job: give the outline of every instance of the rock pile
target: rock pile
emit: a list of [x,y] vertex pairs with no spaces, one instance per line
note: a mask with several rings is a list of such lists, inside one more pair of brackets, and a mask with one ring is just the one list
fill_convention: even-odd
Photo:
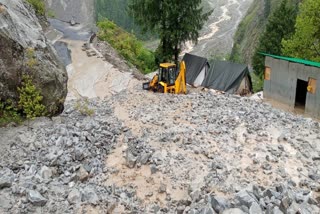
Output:
[[86,116],[86,110],[79,110],[78,101],[67,101],[64,114],[51,120],[42,118],[20,127],[8,129],[0,129],[0,213],[86,213],[93,209],[102,213],[198,213],[202,214],[221,213],[227,214],[234,213],[319,213],[319,173],[320,135],[318,122],[271,108],[271,106],[248,99],[225,94],[193,93],[183,96],[156,94],[145,92],[138,86],[131,91],[123,91],[107,100],[88,100],[86,109],[94,109],[93,116]]
[[113,111],[106,103],[92,100],[88,106],[95,110],[95,117],[89,117],[81,114],[77,109],[76,101],[67,104],[65,112],[60,116],[51,120],[44,118],[31,123],[26,127],[13,128],[12,130],[2,130],[1,135],[5,131],[7,138],[1,139],[0,176],[0,213],[28,213],[32,212],[39,213],[77,213],[81,204],[103,205],[106,211],[116,200],[122,192],[127,192],[131,190],[122,190],[116,187],[115,188],[99,186],[104,183],[102,174],[107,172],[104,161],[108,154],[113,148],[123,128],[117,119],[112,115]]
[[[113,98],[115,108],[121,107],[127,109],[129,130],[133,130],[140,126],[139,135],[128,132],[129,137],[135,136],[137,141],[147,142],[153,152],[147,163],[150,167],[151,175],[155,177],[163,176],[170,179],[166,194],[167,209],[163,214],[173,210],[186,213],[211,213],[211,209],[218,214],[220,208],[212,206],[208,208],[208,204],[224,202],[229,206],[222,206],[221,210],[234,209],[225,213],[237,213],[237,209],[241,209],[245,213],[254,213],[261,209],[261,213],[292,213],[297,209],[317,213],[319,205],[319,193],[320,187],[318,158],[320,153],[320,140],[319,123],[315,121],[274,109],[270,105],[246,98],[226,94],[196,93],[185,96],[175,96],[159,94],[148,94],[138,91],[133,94],[123,93]],[[151,212],[155,207],[159,206],[159,202],[155,202],[146,209]],[[183,197],[175,196],[179,190],[189,193]],[[254,190],[246,191],[254,182],[263,188],[255,186]],[[211,202],[205,198],[208,196],[215,197],[218,202]],[[291,197],[285,209],[281,203],[289,197]],[[127,159],[135,161],[139,155],[135,156],[127,155]],[[136,98],[142,96],[148,96],[137,103]],[[303,200],[295,200],[301,195],[305,196]],[[138,169],[140,165],[130,165]],[[253,193],[261,192],[261,196]],[[252,200],[252,204],[245,200]]]
[[240,213],[259,214],[268,213],[272,214],[293,213],[320,213],[319,202],[314,199],[312,194],[309,190],[297,189],[288,185],[280,184],[274,188],[266,189],[253,185],[252,190],[242,190],[235,194],[234,198],[228,199],[230,200],[217,196],[208,194],[206,195],[201,195],[196,202],[185,208],[184,212],[195,214],[196,213],[222,213],[224,214],[229,213],[242,214]]

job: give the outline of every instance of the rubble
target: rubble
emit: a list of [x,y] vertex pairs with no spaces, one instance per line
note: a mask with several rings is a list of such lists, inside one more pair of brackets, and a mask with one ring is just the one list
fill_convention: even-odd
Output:
[[[319,123],[315,121],[274,109],[267,104],[244,98],[227,95],[202,92],[180,96],[148,93],[140,90],[137,85],[133,92],[124,91],[105,100],[90,99],[87,104],[95,111],[92,116],[83,115],[76,107],[76,101],[68,101],[64,112],[61,116],[50,119],[40,118],[19,127],[0,129],[1,138],[0,165],[0,213],[33,212],[73,213],[89,206],[102,212],[109,210],[120,213],[283,213],[294,213],[298,211],[305,213],[319,213],[319,162],[320,148],[318,144],[320,138]],[[139,103],[136,97],[148,96]]]

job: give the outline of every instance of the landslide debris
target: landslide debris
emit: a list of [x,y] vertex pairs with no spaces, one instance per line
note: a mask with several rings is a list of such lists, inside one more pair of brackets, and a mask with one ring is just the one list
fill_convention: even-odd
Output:
[[170,95],[150,93],[142,90],[139,83],[134,88],[124,91],[105,100],[89,99],[88,108],[94,110],[94,116],[87,116],[76,109],[76,101],[68,101],[64,113],[52,120],[40,118],[27,126],[8,129],[0,129],[1,140],[0,165],[0,212],[67,213],[90,212],[111,213],[297,213],[319,213],[319,197],[320,185],[319,164],[320,148],[319,143],[320,135],[318,122],[275,109],[267,104],[246,98],[225,94],[216,94],[209,92],[191,93],[187,95]]

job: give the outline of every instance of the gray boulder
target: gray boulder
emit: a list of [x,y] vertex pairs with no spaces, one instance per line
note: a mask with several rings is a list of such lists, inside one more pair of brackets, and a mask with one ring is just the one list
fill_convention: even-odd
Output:
[[43,197],[40,193],[34,190],[29,190],[28,193],[28,199],[33,205],[38,206],[42,206],[46,204],[47,203],[47,199]]
[[236,198],[240,203],[240,205],[243,205],[249,208],[250,208],[252,204],[256,202],[257,204],[257,200],[256,200],[254,195],[249,194],[249,192],[245,190],[243,190],[241,191],[236,194]]
[[225,198],[215,197],[211,197],[211,204],[214,210],[219,213],[230,207],[230,205],[227,200],[223,199]]
[[82,191],[81,198],[82,202],[87,202],[94,205],[97,205],[99,201],[99,198],[97,194],[96,193],[95,189],[91,187],[87,187]]
[[67,199],[70,204],[76,204],[81,202],[81,194],[79,190],[77,189],[73,189],[69,194]]
[[40,174],[43,179],[50,179],[52,176],[52,170],[46,166],[43,166],[40,171]]
[[[33,82],[40,91],[43,97],[43,102],[49,115],[54,115],[62,112],[64,103],[67,93],[67,73],[65,69],[60,63],[52,46],[46,39],[41,25],[33,9],[29,4],[22,0],[2,0],[1,2],[3,5],[0,14],[0,88],[0,100],[4,101],[10,99],[17,103],[19,96],[17,89],[21,84],[21,78],[23,74],[27,74],[31,77]],[[28,62],[32,59],[33,61],[32,66]]]
[[5,210],[11,209],[12,207],[11,201],[6,197],[4,195],[0,195],[0,213],[2,209]]
[[0,179],[0,190],[4,188],[6,188],[11,187],[12,183],[11,178],[10,178],[7,176],[1,176]]
[[210,207],[206,207],[202,209],[201,208],[200,214],[215,214],[214,210]]
[[223,211],[222,214],[245,214],[241,209],[237,208],[231,208],[233,209],[228,209]]
[[137,158],[138,157],[134,156],[130,150],[127,150],[126,155],[126,165],[130,168],[134,168],[136,164]]
[[258,203],[254,202],[251,206],[249,210],[249,214],[263,214],[263,212],[261,208]]

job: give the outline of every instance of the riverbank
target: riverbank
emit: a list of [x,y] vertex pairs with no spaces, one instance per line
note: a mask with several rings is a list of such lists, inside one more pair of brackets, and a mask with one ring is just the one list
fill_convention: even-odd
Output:
[[190,52],[193,54],[205,57],[224,57],[231,52],[233,45],[233,37],[238,26],[240,22],[246,13],[251,4],[253,0],[207,0],[208,5],[214,10],[207,23],[200,32],[200,36],[196,45],[191,43],[190,42],[186,43],[186,47],[182,54]]

